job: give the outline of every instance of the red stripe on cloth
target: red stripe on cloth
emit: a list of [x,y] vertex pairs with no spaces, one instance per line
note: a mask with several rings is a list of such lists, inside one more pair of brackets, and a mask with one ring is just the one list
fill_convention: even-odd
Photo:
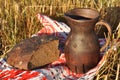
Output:
[[19,76],[19,80],[24,80],[36,77],[37,76],[41,73],[37,72],[33,71],[35,72],[32,71],[28,71],[20,70],[13,69],[9,70],[4,70],[6,71],[2,70],[4,71],[0,70],[0,79],[5,80],[13,79],[17,79]]
[[40,74],[39,72],[27,71],[23,74],[22,74],[20,79],[18,80],[24,80],[36,77],[37,76]]
[[44,18],[45,17],[39,14],[38,17],[38,18],[44,27],[45,28],[43,28],[36,34],[40,35],[45,34],[50,34],[48,35],[53,34],[54,34],[55,37],[57,35],[55,34],[56,32],[55,28]]
[[8,74],[10,72],[7,70],[1,70],[0,74],[0,78],[1,78]]
[[47,78],[45,77],[43,77],[42,80],[47,80]]
[[3,78],[4,80],[4,78],[8,79],[12,78],[13,79],[17,78],[19,76],[15,76],[23,72],[22,70],[12,70],[14,69],[10,70],[9,69],[8,74],[6,74]]
[[[53,23],[51,23],[45,18],[46,17],[40,14],[38,14],[38,18],[44,27],[43,29],[47,30],[44,32],[40,30],[38,33],[38,35],[42,33],[51,34],[55,35],[53,36],[58,36],[59,35],[57,30],[56,30],[52,24]],[[56,22],[51,19],[52,22],[54,23]],[[57,24],[53,24],[55,25]]]

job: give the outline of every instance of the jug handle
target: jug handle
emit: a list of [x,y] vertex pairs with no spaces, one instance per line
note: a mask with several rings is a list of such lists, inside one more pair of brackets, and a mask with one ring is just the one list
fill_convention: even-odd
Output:
[[106,40],[106,43],[101,47],[100,52],[101,52],[109,45],[111,38],[112,33],[111,26],[106,22],[102,20],[98,22],[97,21],[96,25],[102,25],[107,28],[108,32],[108,36]]

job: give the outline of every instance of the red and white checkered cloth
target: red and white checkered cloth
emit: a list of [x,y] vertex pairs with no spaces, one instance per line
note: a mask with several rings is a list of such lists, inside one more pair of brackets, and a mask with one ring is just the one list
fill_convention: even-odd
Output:
[[[86,73],[84,74],[77,74],[73,72],[72,72],[65,66],[66,60],[65,61],[64,52],[63,54],[61,50],[61,54],[58,60],[50,64],[49,64],[47,68],[41,68],[34,70],[28,70],[30,71],[16,69],[11,66],[10,65],[6,63],[5,59],[1,58],[0,61],[0,80],[92,80],[94,77],[96,73],[102,65],[104,62],[104,56],[101,60],[96,67],[92,69]],[[60,44],[64,42],[67,37],[68,33],[70,32],[70,28],[64,23],[53,20],[50,18],[44,15],[40,14],[37,15],[37,16],[40,21],[43,25],[44,26],[38,33],[33,35],[34,36],[39,36],[43,34],[51,35],[56,36],[60,39]],[[99,39],[101,45],[102,45],[106,42],[105,41],[104,39]],[[61,49],[62,51],[62,48]]]

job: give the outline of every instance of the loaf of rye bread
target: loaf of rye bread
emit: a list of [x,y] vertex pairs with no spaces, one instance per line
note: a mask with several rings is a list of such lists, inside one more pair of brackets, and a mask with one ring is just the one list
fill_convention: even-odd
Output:
[[23,40],[15,45],[7,54],[7,63],[10,65],[20,69],[28,70],[38,68],[46,65],[53,62],[59,58],[59,52],[58,47],[59,43],[58,39],[53,36],[47,35],[44,35],[40,36],[36,36],[26,39]]

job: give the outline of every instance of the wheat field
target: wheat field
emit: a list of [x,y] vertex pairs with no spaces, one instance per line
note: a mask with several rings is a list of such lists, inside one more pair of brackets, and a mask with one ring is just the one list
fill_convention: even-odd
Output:
[[[23,39],[31,37],[31,35],[36,33],[43,27],[37,19],[36,15],[39,13],[44,14],[54,19],[60,21],[58,20],[63,21],[63,16],[66,11],[75,8],[90,8],[95,9],[100,12],[100,19],[102,19],[106,20],[111,26],[114,34],[116,28],[118,25],[120,21],[120,0],[0,0],[0,54],[3,55],[12,48],[12,46]],[[99,34],[104,33],[100,30],[104,31],[104,28],[99,28],[101,29],[97,29]],[[108,79],[103,79],[106,80]]]

